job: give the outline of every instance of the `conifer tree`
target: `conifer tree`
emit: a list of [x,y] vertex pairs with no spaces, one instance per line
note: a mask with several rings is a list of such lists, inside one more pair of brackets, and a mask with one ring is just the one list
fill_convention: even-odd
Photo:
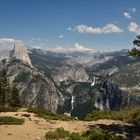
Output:
[[11,95],[10,105],[13,107],[19,106],[17,107],[21,106],[19,96],[19,92],[15,84],[12,88]]
[[[135,47],[133,48],[129,51],[129,54],[132,56],[139,56],[140,58],[140,49],[139,49]],[[134,46],[140,47],[140,35],[137,35],[135,40],[133,42]]]
[[0,104],[3,105],[9,105],[9,101],[11,97],[10,92],[11,92],[11,88],[9,82],[9,81],[5,72],[4,70],[0,79]]
[[2,73],[1,75],[0,73],[0,105],[7,106],[11,106],[13,107],[20,106],[19,93],[19,92],[16,86],[15,85],[11,86],[9,82],[9,80],[6,74],[5,69]]

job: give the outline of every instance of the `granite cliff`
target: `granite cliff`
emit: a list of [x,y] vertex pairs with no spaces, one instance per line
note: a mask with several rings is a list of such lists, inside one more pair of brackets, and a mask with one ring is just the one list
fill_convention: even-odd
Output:
[[32,67],[31,61],[28,55],[29,49],[22,43],[18,42],[14,44],[14,49],[10,51],[9,59],[12,60],[10,59],[15,59],[23,61],[24,63],[30,65],[28,66]]
[[[11,82],[16,83],[20,92],[20,98],[22,103],[26,105],[30,105],[34,107],[42,107],[50,110],[54,112],[63,113],[68,113],[73,116],[77,116],[82,119],[88,113],[95,109],[104,110],[104,109],[113,110],[119,110],[125,107],[131,107],[136,106],[140,104],[140,98],[139,89],[133,87],[138,87],[139,83],[140,83],[139,79],[135,80],[135,83],[131,81],[136,78],[139,74],[139,69],[140,65],[139,60],[130,58],[126,51],[113,52],[113,53],[90,54],[91,62],[88,55],[81,53],[82,61],[80,61],[79,53],[70,54],[50,52],[38,49],[33,49],[29,48],[23,44],[17,43],[14,47],[6,61],[1,61],[0,70],[5,69],[9,78]],[[85,65],[84,56],[86,60],[88,56],[88,63],[89,64]],[[130,72],[135,70],[137,74],[136,76]],[[128,79],[127,70],[129,74],[129,78]],[[134,91],[138,91],[134,93]]]

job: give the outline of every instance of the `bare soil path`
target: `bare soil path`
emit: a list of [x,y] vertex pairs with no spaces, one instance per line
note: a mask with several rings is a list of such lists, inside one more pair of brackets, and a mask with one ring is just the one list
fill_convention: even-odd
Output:
[[22,125],[0,125],[0,140],[44,140],[44,136],[47,131],[54,130],[55,128],[62,127],[66,130],[70,131],[71,132],[82,132],[87,130],[92,127],[100,127],[104,129],[111,130],[112,130],[125,138],[129,139],[130,136],[130,139],[140,140],[139,134],[140,134],[140,130],[136,130],[138,132],[137,136],[135,133],[135,136],[131,135],[129,135],[127,129],[131,131],[132,127],[133,129],[132,133],[133,135],[135,131],[134,126],[130,124],[119,121],[109,120],[101,120],[88,122],[76,120],[70,121],[49,120],[46,120],[42,118],[37,117],[35,114],[31,113],[25,112],[25,110],[20,110],[17,112],[9,112],[3,113],[5,112],[0,113],[0,116],[12,116],[17,118],[21,118],[25,119],[25,123]]

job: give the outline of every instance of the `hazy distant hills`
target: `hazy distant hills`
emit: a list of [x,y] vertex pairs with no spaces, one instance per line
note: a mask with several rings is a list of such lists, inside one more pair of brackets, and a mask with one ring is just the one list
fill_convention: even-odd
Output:
[[140,88],[139,90],[140,78],[139,80],[140,72],[139,70],[140,66],[140,59],[128,56],[128,51],[124,50],[113,52],[106,52],[98,51],[94,52],[88,51],[79,51],[59,52],[47,50],[28,48],[22,44],[16,44],[14,50],[10,52],[10,58],[9,55],[9,50],[4,51],[0,49],[0,59],[7,58],[6,61],[1,61],[0,70],[5,69],[9,78],[11,82],[13,82],[17,84],[20,91],[20,97],[23,104],[30,105],[36,107],[41,107],[46,108],[54,112],[64,113],[66,112],[78,117],[83,118],[86,114],[95,109],[103,110],[104,109],[119,110],[125,107],[130,106],[135,106],[140,104]]

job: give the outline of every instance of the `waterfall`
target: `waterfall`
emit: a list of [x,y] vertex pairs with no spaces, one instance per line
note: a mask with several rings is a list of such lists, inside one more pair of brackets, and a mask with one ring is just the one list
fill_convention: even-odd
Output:
[[96,81],[96,80],[100,79],[98,77],[94,77],[94,79],[91,84],[91,88],[92,87],[95,85]]
[[104,103],[100,102],[95,101],[94,106],[100,110],[104,110],[103,104]]
[[103,104],[101,102],[99,105],[99,109],[102,110],[104,110]]
[[95,102],[94,105],[97,109],[98,108],[98,104],[96,100]]
[[92,86],[96,85],[95,84],[94,80],[91,85]]
[[71,113],[74,108],[74,96],[72,96],[71,101],[71,106],[70,115]]
[[95,76],[94,79],[92,83],[91,82],[91,86],[94,86],[96,81],[96,80]]
[[110,109],[110,104],[108,98],[106,101],[106,109],[110,110],[108,109]]
[[73,110],[74,106],[74,96],[72,96],[71,103],[71,112]]

